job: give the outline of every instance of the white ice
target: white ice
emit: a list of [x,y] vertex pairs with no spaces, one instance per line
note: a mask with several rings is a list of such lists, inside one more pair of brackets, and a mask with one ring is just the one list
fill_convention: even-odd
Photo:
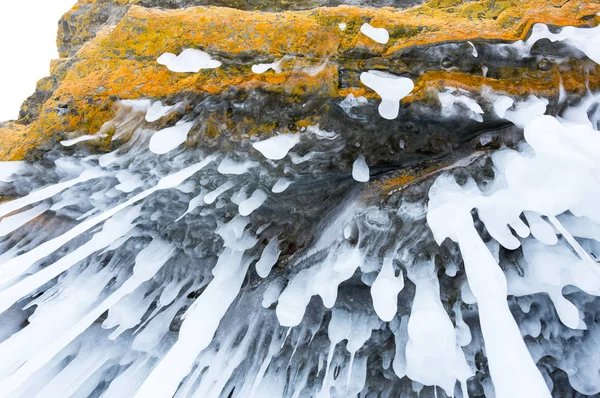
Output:
[[275,193],[281,193],[285,191],[293,182],[292,180],[285,178],[281,178],[276,181],[276,182],[272,188],[272,192]]
[[391,120],[395,119],[399,113],[399,101],[410,93],[414,88],[414,84],[411,79],[390,74],[385,72],[370,70],[371,71],[361,73],[360,78],[361,82],[366,86],[374,90],[382,99],[378,109],[381,116],[386,119]]
[[158,64],[165,65],[171,72],[189,73],[187,72],[196,73],[203,69],[213,69],[221,66],[221,62],[212,59],[211,55],[196,49],[185,49],[181,54],[177,55],[170,53],[163,53],[157,60]]
[[265,202],[268,196],[262,189],[258,189],[253,192],[249,198],[240,203],[238,208],[240,215],[244,216],[248,216],[257,209]]
[[0,161],[0,182],[10,182],[14,180],[13,176],[18,173],[25,168],[25,162],[21,161]]
[[353,179],[359,182],[368,182],[370,178],[369,168],[367,164],[363,155],[361,155],[353,162],[352,175]]
[[384,44],[388,43],[389,39],[389,32],[384,28],[376,28],[367,23],[365,23],[361,26],[360,30],[363,34],[380,44]]
[[218,173],[226,175],[241,175],[249,171],[250,168],[258,166],[259,164],[258,162],[252,161],[247,160],[243,162],[236,162],[228,157],[222,160],[218,167]]
[[72,139],[60,141],[60,144],[63,146],[68,147],[76,145],[78,143],[103,138],[106,136],[103,134],[97,134],[93,135],[83,135]]
[[145,118],[146,122],[154,122],[158,120],[170,112],[176,106],[169,106],[163,105],[161,101],[156,101],[151,105],[147,111]]
[[271,69],[277,73],[281,73],[283,69],[282,70],[281,64],[284,59],[283,57],[281,60],[271,63],[264,63],[252,65],[251,69],[252,71],[253,72],[257,74],[261,74]]
[[280,134],[262,141],[257,142],[253,144],[253,147],[261,153],[265,158],[273,160],[280,160],[284,158],[293,147],[299,143],[300,139],[300,134],[290,134]]
[[262,254],[260,259],[257,263],[255,267],[257,272],[260,277],[265,278],[268,276],[272,268],[276,263],[281,252],[279,248],[279,243],[276,237],[272,237],[269,241]]
[[185,142],[188,134],[195,122],[186,122],[180,121],[174,126],[155,132],[151,139],[149,146],[150,151],[156,154],[164,154],[176,148]]
[[373,302],[373,306],[375,311],[381,320],[388,322],[392,320],[396,315],[397,309],[397,296],[404,286],[404,277],[401,271],[398,276],[395,275],[393,265],[393,256],[387,256],[384,260],[380,271],[370,290]]

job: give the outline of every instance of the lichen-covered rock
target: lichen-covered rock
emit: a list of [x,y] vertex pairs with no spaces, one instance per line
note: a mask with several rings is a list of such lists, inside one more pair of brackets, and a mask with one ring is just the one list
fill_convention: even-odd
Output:
[[[212,96],[235,92],[242,96],[256,89],[281,95],[280,101],[291,105],[311,98],[342,99],[349,94],[376,100],[376,94],[359,81],[361,71],[375,69],[409,77],[415,81],[415,89],[402,102],[411,114],[412,102],[437,103],[436,93],[448,86],[478,93],[482,87],[515,96],[540,95],[546,97],[557,97],[561,83],[568,93],[584,93],[587,87],[598,87],[600,79],[596,68],[589,66],[585,58],[570,58],[569,62],[552,63],[535,56],[523,58],[517,53],[500,54],[493,44],[525,39],[534,23],[541,22],[556,26],[592,26],[598,22],[599,5],[591,1],[571,1],[558,4],[544,0],[530,0],[523,2],[500,1],[458,2],[431,1],[408,9],[344,6],[275,13],[246,10],[287,9],[286,3],[225,4],[234,8],[192,7],[192,2],[82,1],[64,16],[59,25],[59,49],[62,58],[54,63],[51,76],[40,81],[34,95],[24,103],[18,123],[27,125],[28,146],[11,151],[23,154],[53,137],[76,134],[95,134],[114,114],[113,105],[118,99],[152,98],[172,101],[187,95]],[[165,52],[178,53],[187,48],[199,48],[221,61],[222,67],[193,74],[175,73],[157,63],[156,59]],[[390,31],[390,41],[380,45],[360,32],[361,26],[367,22]],[[289,123],[292,130],[319,122],[321,113],[300,112]],[[283,70],[280,74],[270,70],[259,75],[252,72],[251,65],[280,61]],[[250,117],[244,131],[269,130],[270,122]],[[478,46],[478,57],[472,56],[472,45]],[[364,6],[379,6],[383,4],[364,2]]]

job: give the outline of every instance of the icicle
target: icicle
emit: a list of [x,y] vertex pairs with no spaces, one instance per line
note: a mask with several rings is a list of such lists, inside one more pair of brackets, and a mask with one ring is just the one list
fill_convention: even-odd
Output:
[[202,161],[165,177],[160,180],[156,186],[140,193],[123,203],[81,223],[65,233],[38,246],[29,252],[13,258],[5,262],[0,269],[0,284],[5,283],[16,278],[27,270],[31,265],[52,253],[64,245],[95,226],[107,220],[122,210],[139,202],[159,190],[174,188],[180,184],[214,160],[217,156],[211,155]]
[[263,251],[260,259],[257,263],[255,267],[258,274],[261,278],[266,278],[269,274],[272,268],[276,263],[281,252],[278,246],[279,244],[277,237],[272,237],[269,242]]
[[[250,262],[242,259],[244,251],[254,246],[257,241],[246,238],[239,231],[240,218],[234,219],[221,230],[221,236],[231,236],[242,235],[238,240],[224,238],[226,247],[219,257],[219,261],[213,270],[214,278],[203,292],[186,313],[177,341],[154,369],[138,390],[135,396],[140,398],[150,396],[173,396],[182,379],[188,374],[197,356],[210,344],[222,318],[240,290]],[[241,244],[245,245],[241,251],[230,249]]]
[[0,382],[0,394],[9,394],[25,382],[36,371],[46,364],[50,359],[82,333],[107,310],[117,303],[124,297],[132,292],[143,283],[152,278],[171,256],[174,250],[170,244],[155,238],[147,247],[138,254],[132,275],[119,289],[104,300],[75,324],[39,352],[35,357],[30,359],[13,374]]
[[74,179],[73,179],[37,190],[23,197],[7,202],[0,204],[0,217],[3,217],[8,214],[27,206],[41,201],[50,198],[59,193],[77,184],[109,175],[107,172],[96,169],[89,169],[82,172],[80,176]]
[[0,237],[3,237],[16,230],[47,211],[51,206],[46,204],[41,204],[26,211],[16,214],[12,216],[6,217],[0,220]]
[[373,306],[377,314],[381,320],[388,322],[392,320],[396,314],[397,310],[397,296],[404,286],[404,280],[402,270],[396,278],[393,266],[393,256],[387,255],[384,260],[380,271],[375,281],[371,287],[371,294],[373,301]]
[[127,212],[122,215],[118,215],[106,221],[103,230],[97,234],[88,242],[54,263],[46,267],[34,274],[1,291],[0,294],[0,313],[5,311],[17,301],[28,294],[33,292],[71,267],[94,253],[106,247],[129,232],[135,226],[131,223],[139,214],[140,208],[138,207]]

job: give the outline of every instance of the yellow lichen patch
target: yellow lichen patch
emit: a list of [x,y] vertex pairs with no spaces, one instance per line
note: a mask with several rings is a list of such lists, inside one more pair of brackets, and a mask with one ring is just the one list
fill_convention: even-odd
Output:
[[27,151],[31,148],[36,147],[41,143],[42,137],[37,135],[28,133],[28,126],[10,122],[5,123],[0,123],[0,161],[15,161],[24,159]]

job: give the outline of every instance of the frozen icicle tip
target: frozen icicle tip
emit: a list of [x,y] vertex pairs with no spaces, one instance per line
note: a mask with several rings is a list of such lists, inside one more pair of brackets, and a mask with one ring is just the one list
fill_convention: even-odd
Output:
[[345,23],[340,23],[339,22],[338,27],[342,32],[346,30],[347,26],[347,24]]
[[384,28],[376,28],[372,26],[368,23],[366,23],[361,26],[360,31],[365,35],[378,43],[383,44],[388,43],[389,39],[389,32]]
[[368,182],[370,178],[370,174],[368,165],[366,163],[364,156],[360,155],[353,163],[352,175],[353,179],[359,182]]
[[167,53],[162,54],[157,60],[158,63],[167,67],[171,72],[186,73],[196,73],[203,69],[212,69],[220,67],[222,65],[219,61],[212,59],[211,55],[200,50],[194,49],[186,49],[178,55]]

